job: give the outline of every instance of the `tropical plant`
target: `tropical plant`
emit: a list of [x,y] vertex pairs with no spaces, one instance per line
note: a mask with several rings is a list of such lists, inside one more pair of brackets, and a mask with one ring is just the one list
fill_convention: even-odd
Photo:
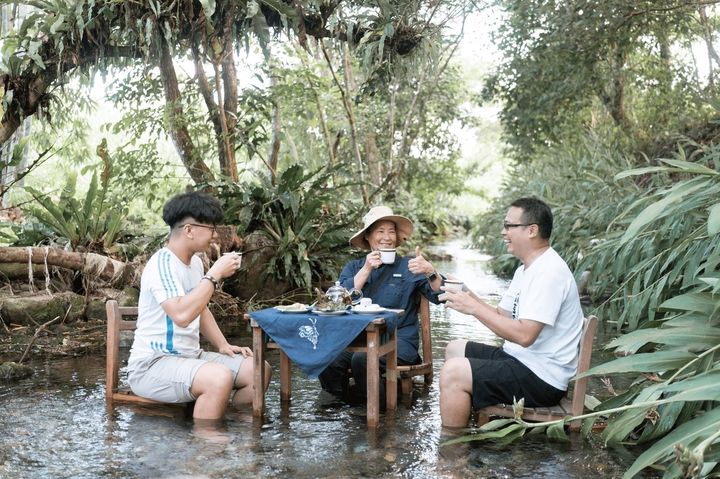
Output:
[[350,184],[332,184],[333,173],[338,173],[333,168],[323,167],[307,172],[299,165],[293,165],[277,176],[277,184],[273,184],[269,177],[260,177],[256,181],[243,184],[227,184],[219,187],[219,196],[225,201],[226,215],[231,223],[238,224],[238,231],[243,234],[258,231],[268,237],[275,245],[274,253],[264,269],[267,277],[288,281],[291,285],[309,290],[318,281],[336,277],[349,255],[348,237],[361,209],[356,203],[344,199],[340,191]]
[[[583,433],[588,434],[599,415],[609,419],[602,436],[607,444],[650,444],[628,470],[625,477],[633,477],[648,466],[663,467],[666,477],[702,477],[720,472],[720,338],[720,247],[717,240],[720,230],[720,174],[717,170],[719,146],[702,147],[698,147],[692,156],[696,162],[687,162],[682,148],[676,160],[662,160],[660,165],[626,171],[616,176],[618,181],[630,177],[652,178],[658,186],[651,194],[639,195],[608,229],[609,239],[602,239],[582,262],[595,271],[601,285],[621,284],[609,302],[622,312],[617,316],[609,316],[615,308],[603,308],[606,318],[625,318],[619,322],[635,330],[607,344],[621,357],[591,369],[585,375],[636,375],[628,390],[601,403],[592,413],[583,415]],[[529,424],[519,419],[493,422],[458,441],[500,438],[508,442],[522,436],[529,429],[542,429],[551,437],[563,439],[566,420]]]
[[720,230],[720,174],[718,170],[720,147],[714,146],[703,148],[698,145],[689,145],[696,149],[687,159],[684,148],[680,148],[677,159],[661,160],[661,165],[630,170],[616,175],[617,180],[633,177],[652,182],[657,187],[635,198],[625,211],[609,224],[605,235],[580,264],[580,269],[588,268],[594,272],[592,281],[596,291],[614,290],[613,294],[603,302],[599,315],[616,319],[618,329],[627,326],[631,331],[646,321],[652,323],[655,317],[657,306],[665,300],[690,286],[700,274],[711,274],[715,265],[711,265],[707,271],[702,268],[717,248],[717,235]]
[[[111,66],[122,68],[137,62],[158,67],[165,103],[163,128],[173,140],[189,176],[196,183],[213,182],[215,175],[190,131],[184,95],[175,62],[182,58],[191,61],[195,69],[195,91],[200,93],[206,112],[204,124],[215,150],[208,158],[217,158],[220,172],[234,181],[238,179],[235,157],[242,132],[239,124],[238,69],[235,57],[241,46],[250,47],[252,39],[256,39],[266,55],[270,55],[271,29],[297,33],[297,42],[305,47],[312,38],[348,44],[357,51],[357,56],[370,72],[394,63],[396,58],[406,57],[427,38],[436,38],[440,31],[432,22],[439,9],[437,2],[384,2],[342,5],[338,2],[318,4],[313,1],[301,1],[291,4],[269,0],[243,2],[219,1],[182,1],[122,2],[93,0],[68,3],[49,1],[12,2],[31,8],[16,30],[2,35],[0,71],[3,81],[3,113],[0,122],[0,143],[4,143],[24,118],[46,109],[54,86],[76,73],[87,81],[98,70],[105,72]],[[448,1],[448,10],[455,10],[454,2]],[[287,41],[288,37],[277,36],[276,40]]]
[[70,249],[76,251],[106,252],[111,250],[123,232],[126,213],[124,208],[117,206],[106,194],[110,177],[111,165],[106,163],[98,185],[97,173],[93,173],[89,186],[84,198],[80,199],[76,198],[77,175],[72,173],[67,176],[65,185],[56,201],[48,194],[31,187],[25,187],[39,205],[28,207],[28,212],[56,235],[58,240],[67,242]]

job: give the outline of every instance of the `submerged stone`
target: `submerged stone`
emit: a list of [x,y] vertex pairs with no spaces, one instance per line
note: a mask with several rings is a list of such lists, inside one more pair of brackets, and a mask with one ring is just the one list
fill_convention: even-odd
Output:
[[33,370],[31,367],[13,362],[6,362],[0,364],[0,380],[4,380],[7,381],[12,380],[23,379],[32,376]]

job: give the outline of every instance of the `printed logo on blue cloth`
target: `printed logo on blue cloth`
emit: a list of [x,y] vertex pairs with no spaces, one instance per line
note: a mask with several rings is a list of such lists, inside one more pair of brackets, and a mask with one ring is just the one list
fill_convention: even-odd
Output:
[[317,343],[319,338],[319,334],[317,329],[315,326],[317,319],[313,318],[307,318],[313,325],[303,325],[298,328],[298,333],[301,338],[305,338],[313,344],[313,349],[316,349]]

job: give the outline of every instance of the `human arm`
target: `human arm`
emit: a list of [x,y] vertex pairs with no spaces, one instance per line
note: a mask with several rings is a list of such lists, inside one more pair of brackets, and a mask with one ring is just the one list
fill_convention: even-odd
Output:
[[533,344],[544,327],[544,323],[528,319],[512,320],[510,313],[502,308],[491,306],[469,290],[460,292],[445,292],[440,299],[445,300],[447,306],[461,313],[472,315],[481,322],[498,336],[527,348]]
[[350,286],[361,291],[366,284],[372,272],[382,266],[381,256],[379,251],[372,251],[367,254],[364,262],[362,266],[352,277],[352,285],[346,285],[347,281],[343,279],[351,274],[351,262],[347,265],[341,274],[340,280],[344,287]]
[[[191,291],[184,295],[171,297],[161,303],[162,308],[175,324],[182,327],[186,327],[202,313],[206,308],[216,288],[215,284],[212,280],[203,278]],[[217,282],[232,275],[236,272],[239,261],[234,255],[224,255],[217,260],[204,276],[212,277]]]
[[233,357],[237,353],[241,354],[245,357],[252,357],[253,354],[251,348],[236,346],[229,343],[220,329],[211,311],[206,307],[200,315],[200,333],[216,348],[219,353]]

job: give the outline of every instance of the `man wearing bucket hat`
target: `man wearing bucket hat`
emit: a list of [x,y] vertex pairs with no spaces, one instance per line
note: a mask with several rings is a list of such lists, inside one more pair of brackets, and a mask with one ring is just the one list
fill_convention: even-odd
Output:
[[[414,257],[394,256],[395,248],[405,243],[413,232],[413,224],[407,217],[396,215],[388,206],[375,206],[363,218],[363,227],[351,237],[350,243],[360,249],[368,251],[366,257],[348,262],[339,276],[342,287],[362,290],[364,298],[369,298],[381,307],[404,310],[404,314],[397,321],[397,352],[398,364],[417,364],[421,361],[418,353],[419,341],[418,314],[421,294],[437,304],[443,278],[420,252],[420,247],[416,247]],[[319,376],[323,390],[331,395],[331,403],[341,399],[361,404],[366,402],[367,357],[365,353],[353,353],[345,351]],[[349,367],[352,372],[356,389],[354,394],[349,395],[347,371]],[[384,358],[380,364],[384,371]],[[381,402],[385,397],[381,391]]]

